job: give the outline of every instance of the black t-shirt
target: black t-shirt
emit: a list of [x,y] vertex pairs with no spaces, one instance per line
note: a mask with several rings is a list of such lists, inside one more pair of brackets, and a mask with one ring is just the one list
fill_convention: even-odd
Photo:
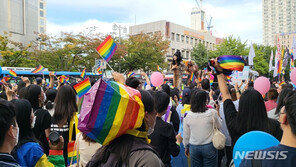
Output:
[[176,135],[174,131],[174,129],[172,125],[164,121],[159,117],[157,117],[154,129],[154,132],[150,135],[151,143],[150,143],[157,152],[163,163],[166,164],[170,163],[171,158],[170,156],[172,155],[174,157],[178,155],[180,151],[180,147],[176,144]]
[[50,128],[51,124],[51,116],[47,110],[43,109],[37,109],[36,111],[35,109],[34,115],[36,116],[36,120],[35,125],[33,129],[35,136],[39,141],[41,146],[42,146],[44,152],[47,156],[49,153],[49,145],[45,134],[45,130]]
[[[226,124],[230,135],[232,139],[232,145],[234,146],[239,137],[243,135],[248,132],[244,132],[240,129],[237,128],[239,127],[238,125],[242,123],[237,121],[238,112],[237,112],[233,103],[232,100],[228,99],[224,101],[223,105],[225,117]],[[272,135],[279,140],[281,140],[282,135],[282,131],[280,127],[280,123],[277,121],[273,119],[268,118],[268,125],[267,123],[265,132],[270,134]],[[258,129],[253,129],[256,130]]]
[[249,159],[243,159],[240,165],[240,167],[252,167],[252,162],[255,156],[257,159],[260,154],[260,157],[259,163],[261,163],[261,166],[264,167],[296,167],[296,148],[291,147],[280,144],[277,146],[272,147],[262,150],[262,151],[259,155],[259,153],[256,155],[253,154],[248,156]]
[[[65,160],[65,164],[67,164],[68,151],[67,151],[69,140],[69,134],[70,124],[70,120],[68,119],[66,124],[61,127],[58,127],[57,123],[52,117],[51,132],[55,131],[59,133],[64,139],[64,146],[63,155]],[[75,141],[76,139],[75,124],[73,126],[73,130],[72,141]]]

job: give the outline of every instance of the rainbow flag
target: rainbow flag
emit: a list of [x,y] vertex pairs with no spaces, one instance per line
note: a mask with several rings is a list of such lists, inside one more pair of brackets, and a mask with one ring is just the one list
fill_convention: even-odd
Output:
[[99,75],[102,75],[101,67],[98,67],[97,71]]
[[231,78],[233,77],[229,76],[226,76],[228,82],[231,82]]
[[86,93],[90,90],[91,86],[91,84],[89,80],[89,78],[86,79],[73,86],[79,97],[80,98]]
[[75,149],[75,142],[69,142],[67,148],[68,154],[67,161],[69,166],[72,158],[73,158],[72,164],[78,163],[77,162],[77,153]]
[[86,73],[85,69],[86,71],[85,67],[81,73],[80,77],[84,79],[86,77]]
[[32,72],[32,73],[37,74],[35,73],[39,73],[45,69],[42,65],[39,65],[39,66],[35,68]]
[[243,71],[244,66],[245,62],[240,56],[226,55],[225,56],[221,56],[217,58],[218,62],[222,68],[227,70],[234,71],[234,70],[239,71]]
[[15,71],[11,70],[10,69],[9,74],[10,76],[15,78],[16,76],[17,78],[17,75]]
[[4,76],[2,80],[6,82],[10,80],[12,78],[9,76],[5,76],[5,78]]
[[97,50],[97,52],[107,61],[105,62],[109,62],[112,57],[114,54],[117,48],[117,45],[116,44],[110,35],[108,35],[108,37],[98,46],[96,50]]
[[285,54],[284,49],[282,49],[282,53],[280,59],[278,61],[278,74],[280,78],[280,74],[281,74],[283,70],[282,67],[284,54],[284,52]]
[[279,86],[281,86],[285,84],[285,81],[281,81],[279,84]]
[[[124,134],[130,134],[136,136],[146,138],[148,133],[142,133],[136,129],[142,125],[145,112],[144,111],[144,106],[141,99],[141,95],[139,91],[114,81],[109,81],[99,80],[84,97],[84,102],[86,102],[82,104],[78,126],[78,129],[84,133],[89,137],[99,143],[103,145],[107,145],[111,141],[120,136]],[[92,107],[89,108],[90,103],[93,103]]]
[[64,75],[62,75],[59,77],[59,81],[62,83],[64,83],[69,82],[69,78]]
[[213,85],[214,81],[214,75],[210,74],[210,85]]
[[133,72],[129,72],[127,76],[129,77],[127,78],[132,77],[136,74]]
[[159,65],[157,65],[157,71],[161,71],[162,69],[162,67],[161,69]]
[[191,73],[190,80],[193,82],[195,82],[195,77],[194,73]]

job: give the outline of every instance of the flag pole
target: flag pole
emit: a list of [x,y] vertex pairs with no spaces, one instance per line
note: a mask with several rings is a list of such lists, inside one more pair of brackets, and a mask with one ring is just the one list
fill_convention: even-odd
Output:
[[95,50],[99,55],[106,63],[110,69],[114,72],[115,71],[104,58],[101,56],[99,52],[95,49]]

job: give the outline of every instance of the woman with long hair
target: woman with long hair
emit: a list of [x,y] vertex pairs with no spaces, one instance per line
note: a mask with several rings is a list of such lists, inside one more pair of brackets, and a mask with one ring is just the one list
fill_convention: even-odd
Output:
[[279,122],[275,120],[268,118],[265,105],[264,100],[261,94],[257,90],[250,88],[243,92],[240,98],[238,112],[237,111],[231,99],[231,97],[227,87],[224,74],[222,72],[223,70],[215,59],[215,68],[218,74],[217,75],[219,88],[221,92],[222,96],[223,105],[225,118],[228,130],[232,140],[232,145],[233,147],[239,137],[248,132],[256,130],[267,132],[275,137],[280,140],[282,136],[282,131]]
[[[77,111],[78,110],[76,102],[76,96],[74,91],[71,86],[67,85],[62,85],[58,90],[55,100],[54,114],[53,115],[51,127],[51,131],[55,131],[62,135],[65,140],[64,145],[64,154],[65,164],[67,164],[67,156],[68,156],[67,152],[67,148],[69,141],[69,137],[70,121],[73,116]],[[75,133],[73,132],[72,140],[75,141]]]
[[49,137],[51,121],[51,116],[47,110],[43,109],[43,105],[45,100],[45,96],[43,91],[40,86],[36,85],[29,85],[26,92],[25,97],[30,103],[33,109],[34,114],[36,117],[36,122],[33,131],[37,140],[39,140],[41,145],[43,149],[47,156],[49,153],[49,144],[47,140],[48,136]]
[[[114,140],[109,144],[100,148],[92,158],[87,165],[87,167],[108,166],[122,166],[124,165],[132,167],[136,166],[149,167],[147,166],[159,167],[164,165],[158,157],[156,152],[147,142],[145,138],[132,136],[134,135],[125,134],[119,137]],[[154,108],[154,100],[150,93],[143,90],[139,90],[141,94],[141,99],[144,105],[145,114],[141,128],[136,129],[140,132],[144,133],[148,133],[148,135],[153,132],[156,116],[156,112]]]
[[218,150],[214,147],[212,142],[213,134],[213,126],[220,128],[222,122],[219,116],[217,111],[213,109],[209,109],[207,106],[208,102],[208,94],[205,90],[195,89],[192,93],[190,102],[191,106],[191,111],[189,111],[187,115],[184,119],[184,133],[184,138],[183,142],[185,147],[185,152],[186,156],[190,156],[191,160],[191,166],[209,166],[216,167],[218,163]]
[[56,89],[48,89],[45,93],[46,96],[45,107],[47,109],[51,116],[53,116],[54,112],[54,102],[56,97],[57,91]]
[[173,83],[174,87],[178,88],[179,90],[180,88],[181,81],[182,69],[182,63],[181,65],[182,58],[180,50],[177,50],[175,54],[173,55],[173,59],[171,65],[171,70],[172,70],[174,74]]
[[[35,125],[35,118],[30,102],[27,100],[22,99],[20,100],[12,100],[13,105],[14,104],[16,111],[16,119],[19,126],[19,136],[18,143],[14,149],[12,154],[21,166],[56,166],[60,165],[63,161],[63,157],[57,156],[55,156],[55,161],[52,161],[53,156],[51,153],[49,159],[47,157],[44,153],[42,148],[39,144],[37,139],[35,137],[32,129]],[[63,142],[62,144],[61,142],[57,145],[59,145],[59,149],[62,151]],[[54,165],[50,163],[51,162],[55,163],[54,164]],[[60,138],[62,142],[62,140],[64,139]],[[53,152],[55,151],[50,151]]]

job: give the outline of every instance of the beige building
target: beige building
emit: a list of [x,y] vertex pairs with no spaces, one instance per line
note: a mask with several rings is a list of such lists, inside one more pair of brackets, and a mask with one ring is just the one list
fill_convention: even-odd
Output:
[[212,36],[210,33],[197,31],[190,28],[186,27],[170,22],[163,20],[162,21],[158,21],[139,25],[131,26],[129,30],[130,35],[136,35],[141,33],[150,34],[157,33],[161,33],[164,37],[166,39],[170,41],[170,46],[167,54],[166,61],[171,61],[172,57],[172,56],[176,51],[178,49],[181,51],[183,59],[187,60],[191,59],[191,54],[193,47],[197,45],[199,43],[204,43],[208,50],[213,50],[215,45],[216,45],[216,37]]
[[272,46],[276,43],[277,39],[277,37],[276,39],[277,34],[291,32],[296,32],[296,0],[262,0],[262,4],[263,12],[262,11],[263,19],[263,44]]
[[39,0],[39,6],[38,10],[39,8],[38,27],[39,33],[46,33],[46,0]]
[[[276,39],[279,39],[280,44],[280,48],[289,48],[287,49],[291,50],[293,42],[294,37],[296,41],[296,32],[293,33],[284,33],[278,34],[276,35]],[[277,45],[277,43],[274,44]]]
[[202,10],[198,10],[197,8],[193,8],[191,14],[191,28],[194,30],[201,31],[205,31],[205,12]]
[[22,43],[27,44],[33,41],[36,41],[38,30],[39,25],[38,21],[39,17],[38,2],[40,0],[0,0],[0,34],[3,34],[5,32],[13,34],[11,40]]

